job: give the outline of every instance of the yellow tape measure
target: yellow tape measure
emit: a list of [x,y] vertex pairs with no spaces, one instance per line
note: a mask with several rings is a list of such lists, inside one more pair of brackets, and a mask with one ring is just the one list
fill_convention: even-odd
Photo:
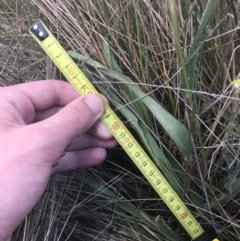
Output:
[[[169,208],[191,237],[194,240],[198,241],[202,240],[207,241],[219,241],[214,235],[210,239],[202,238],[202,237],[207,235],[199,224],[165,178],[158,169],[136,140],[121,121],[116,115],[109,105],[105,104],[105,112],[101,119],[101,120],[136,165]],[[91,93],[98,94],[97,90],[93,86],[56,39],[42,22],[39,20],[28,29],[31,34],[42,48],[77,91],[78,93],[82,95]]]

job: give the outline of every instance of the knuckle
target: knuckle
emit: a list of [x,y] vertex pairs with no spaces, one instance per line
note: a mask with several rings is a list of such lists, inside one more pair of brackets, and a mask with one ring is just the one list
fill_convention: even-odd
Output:
[[83,107],[81,110],[77,110],[72,106],[68,106],[68,108],[61,109],[63,110],[63,114],[69,122],[82,128],[84,127],[88,124],[89,120],[89,116],[87,112],[83,110],[85,109]]

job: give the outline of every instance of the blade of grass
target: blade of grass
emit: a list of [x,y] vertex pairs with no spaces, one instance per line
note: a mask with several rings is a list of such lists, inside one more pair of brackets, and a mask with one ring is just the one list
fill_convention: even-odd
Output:
[[108,69],[96,61],[91,60],[87,57],[81,55],[73,51],[68,51],[69,55],[81,61],[83,61],[92,66],[96,68],[101,72],[106,75],[120,81],[121,85],[124,85],[124,87],[129,89],[134,92],[137,98],[141,99],[146,106],[148,108],[158,121],[166,132],[172,139],[179,148],[184,154],[187,160],[192,153],[192,146],[189,144],[190,134],[186,127],[180,122],[176,119],[168,112],[158,103],[153,99],[149,96],[142,92],[142,91],[131,79],[124,75],[113,70]]
[[[124,105],[122,101],[118,98],[116,94],[104,85],[99,84],[104,81],[100,80],[97,80],[99,90],[100,89],[101,93],[107,96],[112,104],[113,104],[131,124],[135,129],[154,161],[161,171],[162,171],[169,182],[175,190],[180,196],[184,196],[180,188],[184,182],[185,176],[185,171],[183,167],[175,160],[173,158],[168,151],[163,145],[160,149],[152,135],[143,123],[139,121],[135,115],[129,110]],[[198,191],[191,182],[189,194],[193,203],[197,206],[203,205],[203,199],[198,195]],[[93,81],[93,77],[88,72],[84,71],[84,73],[90,81]],[[94,79],[96,82],[96,77]]]
[[[178,61],[179,65],[182,69],[182,74],[181,87],[188,90],[190,89],[190,85],[189,81],[190,81],[188,78],[187,73],[184,62],[184,60],[181,47],[179,34],[178,31],[178,23],[176,17],[177,16],[176,11],[176,2],[173,0],[167,0],[167,2],[169,13],[171,23],[172,27],[173,37],[175,45]],[[188,91],[181,91],[182,95],[186,97],[191,107],[191,93]]]
[[188,58],[186,62],[186,66],[185,67],[188,81],[188,87],[183,81],[182,86],[183,90],[184,89],[186,88],[192,90],[194,86],[194,77],[196,66],[197,54],[199,50],[199,46],[201,41],[202,41],[207,24],[212,15],[212,13],[213,9],[218,1],[216,0],[208,0],[204,11],[202,17],[201,21],[199,26],[195,26],[198,30],[196,35],[193,41],[189,51]]
[[[135,129],[139,135],[142,141],[147,149],[153,160],[159,168],[164,174],[167,179],[171,184],[175,191],[180,195],[182,192],[179,186],[182,182],[176,172],[172,171],[170,173],[169,168],[171,168],[171,164],[170,163],[161,150],[149,131],[148,130],[137,118],[132,112],[125,107],[124,106],[120,99],[109,89],[108,88],[107,93],[107,95],[110,101],[124,116],[131,124]],[[102,93],[106,93],[104,90],[107,88],[99,86]]]
[[[129,102],[131,102],[131,104],[136,112],[138,113],[141,118],[149,128],[153,130],[153,125],[151,120],[149,117],[149,111],[141,100],[135,101],[137,98],[137,97],[133,91],[130,90],[132,89],[127,88],[126,89],[124,85],[122,87],[125,94],[128,98]],[[122,74],[122,71],[120,67],[118,66],[117,62],[114,57],[109,45],[106,41],[103,41],[102,47],[103,45],[103,51],[109,65],[111,69],[121,74]]]

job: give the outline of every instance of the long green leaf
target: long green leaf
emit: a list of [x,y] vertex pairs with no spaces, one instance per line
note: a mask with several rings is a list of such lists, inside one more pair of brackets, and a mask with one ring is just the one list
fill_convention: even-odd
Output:
[[[189,85],[190,85],[188,89],[192,90],[193,88],[194,80],[194,76],[196,64],[197,55],[199,48],[200,43],[202,39],[208,22],[212,15],[212,11],[215,5],[218,1],[216,0],[208,0],[206,7],[202,16],[202,18],[195,38],[194,39],[189,51],[187,62],[186,66],[185,66],[187,74],[187,77],[189,81]],[[182,88],[185,89],[188,87],[182,82]]]
[[[184,87],[186,89],[190,89],[189,78],[188,80],[186,69],[184,64],[184,60],[180,42],[180,39],[178,31],[179,31],[178,24],[178,22],[176,18],[176,2],[173,0],[167,0],[168,9],[171,22],[172,29],[174,41],[179,65],[182,69],[182,78],[181,83],[183,88]],[[191,100],[191,94],[190,92],[182,91],[182,95],[186,97],[190,100]]]
[[[148,130],[138,119],[134,114],[125,107],[124,106],[120,99],[109,89],[107,91],[108,97],[113,105],[118,109],[131,124],[139,135],[155,163],[164,174],[167,179],[171,184],[174,189],[179,195],[183,193],[179,187],[179,185],[181,186],[183,182],[175,171],[170,172],[168,168],[172,168],[170,163],[154,139],[151,134]],[[106,89],[106,88],[99,86],[100,90],[104,93],[104,89]]]
[[[179,188],[183,184],[185,177],[185,171],[183,167],[172,157],[167,149],[163,147],[159,149],[159,146],[154,139],[149,131],[143,123],[139,121],[137,117],[129,110],[124,105],[120,98],[118,98],[116,94],[109,88],[104,85],[98,84],[98,87],[102,93],[108,97],[110,101],[122,114],[131,124],[135,129],[145,146],[150,154],[152,158],[155,163],[164,174],[167,179],[174,189],[181,197],[183,191]],[[191,188],[189,194],[193,203],[197,206],[203,205],[203,199],[197,194],[198,192],[195,187],[193,183],[190,183]],[[84,73],[88,78],[92,82],[93,78],[89,73],[84,71]],[[102,80],[97,81],[101,83]],[[94,79],[96,80],[96,76]]]
[[111,69],[112,69],[120,73],[122,73],[122,71],[114,57],[110,48],[109,44],[104,40],[102,44],[103,50],[104,55]]
[[[127,89],[125,85],[120,86],[122,87],[124,94],[133,107],[134,109],[145,123],[149,128],[149,129],[153,130],[154,129],[153,126],[151,119],[150,117],[149,119],[149,112],[147,108],[141,100],[137,100],[136,102],[137,97],[135,94],[135,92],[128,88]],[[102,47],[103,45],[103,52],[111,69],[121,74],[122,74],[121,68],[120,68],[115,59],[109,45],[106,41],[103,41]]]
[[152,113],[161,125],[166,132],[172,139],[178,147],[184,154],[187,160],[192,153],[192,146],[190,140],[190,134],[186,127],[180,122],[176,119],[168,112],[156,101],[149,96],[142,92],[139,86],[135,83],[128,77],[118,72],[109,69],[100,64],[95,61],[91,60],[87,57],[83,56],[72,51],[69,51],[69,54],[73,57],[79,60],[84,61],[88,64],[94,67],[97,67],[99,71],[112,78],[118,80],[127,88],[134,92],[137,98],[141,99],[146,106]]

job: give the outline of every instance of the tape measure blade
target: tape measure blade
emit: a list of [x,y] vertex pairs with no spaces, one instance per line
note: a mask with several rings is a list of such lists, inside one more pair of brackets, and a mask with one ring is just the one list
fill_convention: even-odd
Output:
[[54,36],[42,22],[42,21],[38,20],[38,24],[42,26],[47,33],[47,38],[40,40],[31,30],[31,26],[29,30],[30,33],[50,58],[62,73],[65,77],[72,85],[80,95],[88,94],[90,93],[99,94],[99,93],[95,88],[89,81],[83,73],[72,59],[67,53]]
[[[101,119],[107,128],[119,143],[156,191],[179,221],[190,236],[194,239],[201,235],[204,231],[200,225],[190,212],[186,206],[159,170],[126,127],[107,103],[105,106],[105,112]],[[30,27],[29,31],[34,38],[72,85],[77,91],[81,95],[90,93],[99,94],[95,88],[86,77],[56,39],[42,22],[39,21]],[[36,25],[38,23],[38,28],[35,32]],[[43,34],[39,34],[41,30]],[[44,34],[45,38],[42,37]]]

